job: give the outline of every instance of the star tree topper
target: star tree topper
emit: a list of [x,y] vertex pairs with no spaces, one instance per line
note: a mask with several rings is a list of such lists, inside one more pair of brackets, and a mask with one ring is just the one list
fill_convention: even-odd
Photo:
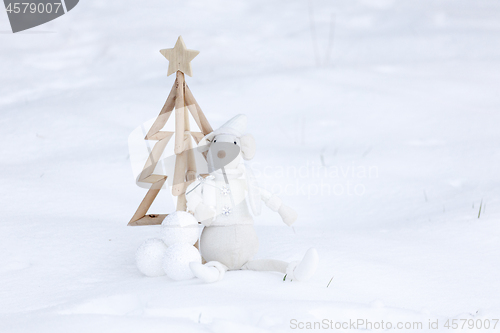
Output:
[[169,59],[169,64],[167,76],[168,76],[178,71],[184,72],[183,73],[192,77],[192,70],[190,62],[192,60],[199,54],[199,51],[187,49],[185,43],[180,35],[173,49],[163,49],[159,51],[168,61]]

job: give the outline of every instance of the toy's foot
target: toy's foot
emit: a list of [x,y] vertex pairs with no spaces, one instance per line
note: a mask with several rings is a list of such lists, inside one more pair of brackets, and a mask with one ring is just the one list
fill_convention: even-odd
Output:
[[288,265],[287,270],[287,280],[305,281],[311,278],[314,274],[317,268],[319,260],[318,254],[315,248],[310,248],[306,253],[303,258],[300,262],[292,262]]
[[208,262],[207,264],[203,265],[197,262],[191,262],[189,265],[191,270],[196,277],[202,280],[207,283],[212,283],[221,280],[224,275],[226,269],[223,265],[217,262]]

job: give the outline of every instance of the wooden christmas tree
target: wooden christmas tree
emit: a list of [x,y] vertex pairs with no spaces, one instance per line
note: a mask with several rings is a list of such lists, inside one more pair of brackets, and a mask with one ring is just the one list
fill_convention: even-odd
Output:
[[[149,208],[167,180],[167,176],[154,173],[155,168],[172,135],[174,138],[175,164],[173,178],[172,195],[177,197],[177,211],[186,211],[186,203],[185,192],[188,185],[196,179],[196,166],[191,137],[197,143],[206,135],[212,132],[212,128],[206,118],[185,81],[184,73],[192,77],[191,62],[200,52],[187,49],[180,35],[173,49],[160,49],[160,53],[168,59],[169,63],[167,76],[176,73],[176,79],[168,97],[160,113],[146,135],[145,140],[157,140],[152,150],[139,177],[138,181],[152,184],[128,225],[132,226],[161,224],[167,214],[147,214]],[[162,131],[173,111],[175,111],[175,132]],[[190,128],[188,111],[190,112],[200,131],[194,133]]]

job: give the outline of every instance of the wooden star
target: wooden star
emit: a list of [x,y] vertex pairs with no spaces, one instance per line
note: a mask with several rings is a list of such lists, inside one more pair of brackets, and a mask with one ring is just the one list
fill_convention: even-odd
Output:
[[169,59],[169,64],[167,76],[168,76],[178,71],[180,71],[187,75],[192,76],[192,70],[190,62],[192,60],[199,54],[199,51],[187,49],[185,43],[180,35],[173,49],[163,49],[159,51],[168,61]]

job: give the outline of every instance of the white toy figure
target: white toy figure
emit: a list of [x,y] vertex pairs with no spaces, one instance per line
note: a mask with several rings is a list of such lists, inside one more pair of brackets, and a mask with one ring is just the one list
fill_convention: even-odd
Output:
[[276,271],[285,274],[289,280],[302,281],[306,280],[314,274],[318,261],[318,255],[314,248],[309,249],[301,261],[288,263],[283,261],[270,259],[252,260],[258,249],[258,241],[246,200],[247,199],[255,215],[260,214],[260,201],[264,201],[269,208],[279,213],[284,223],[290,226],[298,217],[294,210],[282,203],[280,198],[257,186],[252,176],[251,172],[247,171],[241,159],[249,160],[254,157],[256,149],[254,138],[250,135],[244,135],[246,128],[246,115],[238,115],[227,122],[220,128],[204,137],[199,143],[199,149],[207,151],[209,170],[212,156],[225,157],[233,144],[238,146],[236,158],[222,168],[212,167],[212,172],[204,179],[200,177],[198,181],[191,184],[186,191],[187,207],[204,226],[200,241],[200,251],[203,258],[208,262],[204,265],[198,262],[190,262],[190,268],[195,276],[207,282],[215,282],[221,280],[227,270],[234,270],[245,269],[259,271]]

